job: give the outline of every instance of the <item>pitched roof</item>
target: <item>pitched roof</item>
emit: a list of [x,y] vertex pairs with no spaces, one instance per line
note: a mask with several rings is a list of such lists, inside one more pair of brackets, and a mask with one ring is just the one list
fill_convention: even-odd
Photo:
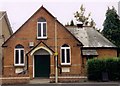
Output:
[[117,47],[107,39],[101,34],[97,31],[91,27],[87,27],[79,28],[76,26],[67,26],[66,28],[80,41],[82,42],[84,46],[82,47]]
[[0,16],[0,20],[3,20],[1,19],[5,18],[7,24],[9,29],[8,29],[10,33],[11,36],[13,33],[10,23],[8,18],[7,13],[6,11],[0,11],[0,14],[3,14],[1,15]]
[[[18,30],[14,33],[12,34],[14,35],[12,35],[6,40],[2,46],[4,46],[12,37],[13,36],[17,33],[20,29],[21,28],[33,17],[36,13],[42,9],[43,9],[51,16],[55,19],[57,18],[53,16],[47,9],[42,6],[29,18]],[[63,26],[65,30],[67,30],[67,32],[73,36],[80,44],[80,46],[84,46],[83,45],[70,31],[69,33],[69,29],[68,31],[67,28],[62,25],[58,20],[56,20],[59,24]]]
[[27,54],[31,53],[34,49],[40,45],[41,43],[45,45],[45,47],[46,47],[54,53],[55,53],[54,50],[53,50],[47,45],[42,41],[41,41],[31,49]]

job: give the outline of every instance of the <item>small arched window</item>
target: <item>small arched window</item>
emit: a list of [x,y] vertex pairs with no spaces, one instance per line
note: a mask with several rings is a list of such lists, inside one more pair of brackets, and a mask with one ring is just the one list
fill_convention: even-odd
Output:
[[70,65],[70,48],[67,44],[63,44],[65,45],[62,45],[61,50],[61,65]]
[[47,37],[47,28],[46,19],[42,17],[38,19],[37,26],[37,38],[40,39],[46,39]]
[[16,48],[23,48],[25,47],[19,44],[14,47]]
[[15,66],[24,66],[24,46],[23,46],[19,44],[15,46],[14,53],[14,62]]

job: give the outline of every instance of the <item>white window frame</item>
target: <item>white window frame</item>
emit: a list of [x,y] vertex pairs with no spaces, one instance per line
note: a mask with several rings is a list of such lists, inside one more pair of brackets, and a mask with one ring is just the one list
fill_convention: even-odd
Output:
[[[61,52],[60,50],[61,56],[61,65],[71,65],[71,51],[70,47],[61,47]],[[66,54],[67,50],[68,49],[69,49],[70,55],[70,63],[67,63],[67,52]],[[65,52],[64,56],[65,54],[65,63],[62,63],[62,50],[63,48]]]
[[[37,39],[47,39],[47,22],[37,22]],[[41,36],[38,36],[38,24],[41,24]],[[43,36],[43,24],[46,24],[46,36]]]
[[[25,55],[24,48],[15,48],[14,51],[14,65],[17,66],[24,66],[25,64]],[[21,57],[20,53],[22,49],[24,53],[24,57],[22,58],[24,58],[24,62],[23,63],[19,63],[21,62]],[[19,60],[17,65],[16,63],[16,50],[20,51],[19,52]]]

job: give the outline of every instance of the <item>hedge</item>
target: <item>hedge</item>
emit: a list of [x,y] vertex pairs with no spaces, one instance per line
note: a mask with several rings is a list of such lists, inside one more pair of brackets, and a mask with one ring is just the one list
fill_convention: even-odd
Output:
[[107,73],[108,77],[109,80],[114,81],[120,80],[120,59],[118,58],[111,58],[107,59],[91,59],[87,61],[87,74],[88,72],[87,76],[88,74],[88,79],[91,80],[97,80],[98,81],[103,79],[103,73]]

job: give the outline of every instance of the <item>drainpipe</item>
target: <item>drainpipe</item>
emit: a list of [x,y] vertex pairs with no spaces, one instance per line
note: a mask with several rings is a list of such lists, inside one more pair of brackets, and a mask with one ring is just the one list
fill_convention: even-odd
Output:
[[57,58],[58,55],[57,48],[57,23],[56,25],[57,18],[55,18],[55,83],[58,83],[58,70],[57,66],[58,62],[57,64],[58,60],[58,56]]

